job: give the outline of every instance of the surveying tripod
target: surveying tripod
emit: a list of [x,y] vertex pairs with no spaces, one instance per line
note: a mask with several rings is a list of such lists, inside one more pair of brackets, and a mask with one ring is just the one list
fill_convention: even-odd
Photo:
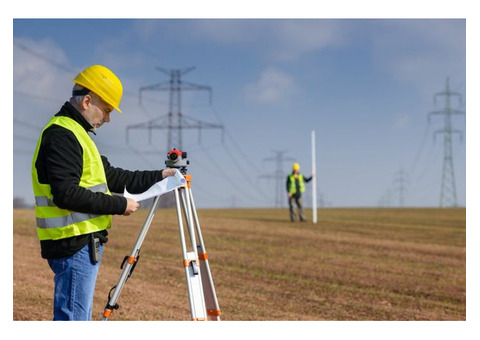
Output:
[[[202,321],[207,320],[220,321],[220,310],[209,265],[208,258],[203,239],[191,189],[192,176],[185,173],[188,162],[186,152],[174,149],[168,153],[167,167],[179,169],[186,181],[186,185],[174,189],[176,209],[184,266],[186,282],[192,321]],[[121,266],[122,272],[117,284],[110,291],[102,320],[106,322],[114,310],[119,308],[117,301],[124,285],[130,276],[138,263],[140,250],[149,228],[153,220],[160,196],[156,196],[130,255],[125,257]],[[184,220],[191,244],[187,244],[185,235]],[[198,236],[198,245],[195,241]]]

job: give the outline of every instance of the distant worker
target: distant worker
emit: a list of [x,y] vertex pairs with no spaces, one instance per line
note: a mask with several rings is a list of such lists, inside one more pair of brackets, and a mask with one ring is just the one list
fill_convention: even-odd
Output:
[[305,189],[304,183],[309,181],[314,177],[304,177],[300,172],[300,166],[298,163],[294,163],[292,169],[292,173],[287,176],[287,180],[286,187],[288,195],[289,201],[289,206],[290,218],[293,223],[296,219],[295,214],[294,201],[297,206],[300,221],[307,221],[303,210],[303,206],[301,196]]
[[106,157],[100,155],[94,142],[88,133],[93,132],[105,123],[110,122],[110,113],[115,109],[121,113],[119,106],[123,91],[122,84],[115,74],[106,67],[94,64],[78,74],[73,80],[72,96],[50,120],[40,135],[32,163],[32,181],[35,198],[35,209],[37,232],[41,247],[41,256],[46,259],[54,274],[54,295],[53,320],[91,320],[93,299],[96,280],[103,253],[103,244],[107,242],[107,229],[111,228],[112,214],[129,216],[139,208],[139,203],[112,193],[123,193],[125,188],[131,193],[141,193],[160,180],[175,173],[174,168],[155,171],[130,171],[112,166]]

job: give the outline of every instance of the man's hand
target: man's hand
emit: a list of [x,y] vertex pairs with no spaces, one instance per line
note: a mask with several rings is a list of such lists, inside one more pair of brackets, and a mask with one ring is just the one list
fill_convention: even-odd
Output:
[[171,168],[167,168],[162,171],[162,174],[163,178],[170,177],[168,176],[172,176],[176,173],[176,169]]
[[125,211],[123,215],[126,216],[128,216],[134,212],[139,208],[140,204],[137,202],[129,198],[127,198],[127,206]]
[[288,193],[288,198],[291,198],[292,196],[292,194],[290,193]]

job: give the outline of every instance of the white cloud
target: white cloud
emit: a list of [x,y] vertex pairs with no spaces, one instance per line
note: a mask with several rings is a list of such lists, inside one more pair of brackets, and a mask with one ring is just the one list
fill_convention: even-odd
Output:
[[293,78],[287,74],[277,69],[272,68],[268,68],[261,73],[257,82],[247,85],[244,92],[247,100],[260,103],[278,103],[287,100],[296,92],[296,86]]
[[327,47],[343,45],[346,41],[347,37],[343,28],[341,20],[291,20],[279,21],[272,31],[273,38],[276,42],[272,51],[279,60],[291,61],[307,53],[320,50]]
[[188,21],[182,26],[189,31],[188,38],[204,38],[220,44],[242,44],[262,53],[270,59],[282,61],[292,61],[309,52],[317,51],[330,46],[336,46],[344,44],[348,36],[343,28],[345,22],[341,20],[323,19],[228,19],[216,20],[209,19]]
[[464,81],[466,63],[465,56],[465,22],[458,20],[433,20],[390,20],[380,21],[375,27],[378,34],[372,35],[370,40],[373,44],[375,58],[381,67],[392,73],[394,77],[401,81],[410,83],[418,89],[423,96],[430,98],[433,92],[442,90],[448,76],[458,84]]
[[13,79],[14,90],[24,91],[32,94],[53,95],[60,86],[58,80],[60,78],[65,78],[66,72],[61,70],[55,64],[68,66],[67,58],[63,50],[50,40],[44,40],[36,41],[29,39],[16,38],[14,46]]
[[23,38],[16,38],[14,41],[13,56],[13,76],[14,114],[16,118],[29,117],[31,123],[41,122],[44,123],[46,117],[51,116],[70,95],[74,83],[70,81],[74,76],[74,72],[69,72],[70,67],[66,55],[63,50],[50,40],[35,40]]

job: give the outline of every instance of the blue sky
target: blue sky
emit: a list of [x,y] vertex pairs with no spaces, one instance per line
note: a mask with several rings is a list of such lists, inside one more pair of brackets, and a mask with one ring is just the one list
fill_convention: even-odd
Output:
[[[154,130],[152,144],[148,143],[147,131],[130,131],[131,142],[126,143],[126,127],[168,114],[168,92],[144,92],[142,107],[137,97],[140,87],[168,81],[168,77],[155,68],[178,69],[196,67],[181,80],[212,87],[213,100],[210,105],[207,92],[183,92],[182,113],[203,121],[225,125],[224,136],[220,130],[202,130],[200,142],[197,130],[188,130],[183,133],[183,149],[189,153],[197,207],[268,207],[274,205],[276,180],[264,178],[276,172],[276,163],[269,160],[282,150],[289,160],[284,162],[282,170],[286,177],[294,160],[299,162],[305,175],[311,175],[310,133],[315,130],[317,138],[317,182],[320,199],[327,206],[397,206],[401,203],[396,180],[401,169],[405,172],[404,206],[439,206],[444,137],[433,138],[433,132],[443,127],[443,118],[433,117],[428,125],[428,112],[443,108],[443,101],[433,101],[435,93],[444,91],[448,76],[451,89],[461,94],[462,103],[453,98],[452,107],[466,112],[466,24],[464,19],[269,19],[89,19],[15,19],[13,26],[13,194],[32,202],[30,183],[30,161],[40,129],[68,98],[75,74],[90,64],[102,64],[112,69],[123,82],[125,94],[121,105],[124,115],[112,115],[112,123],[102,126],[94,138],[101,152],[116,166],[131,169],[163,168],[167,137],[164,130]],[[453,150],[458,204],[464,206],[466,201],[466,117],[453,117],[453,126],[464,133],[464,139],[453,138]],[[311,198],[310,185],[305,197],[309,206]]]
[[[224,144],[220,131],[204,130],[199,144],[197,132],[184,133],[184,144],[190,158],[197,207],[274,206],[275,181],[260,178],[275,172],[275,163],[264,159],[274,157],[274,151],[282,151],[299,162],[305,174],[310,175],[310,132],[316,130],[318,189],[328,207],[398,205],[398,195],[393,184],[397,174],[402,168],[409,175],[404,201],[407,206],[438,206],[441,180],[442,138],[433,139],[433,132],[443,126],[439,116],[427,123],[428,112],[442,108],[443,102],[433,102],[434,94],[444,90],[447,76],[453,90],[462,94],[463,102],[456,109],[468,111],[468,126],[465,117],[454,117],[453,126],[465,133],[463,141],[454,137],[453,146],[458,203],[463,205],[476,199],[478,169],[474,149],[478,107],[473,99],[467,102],[466,93],[475,93],[478,73],[478,18],[472,1],[361,1],[339,0],[331,3],[308,1],[245,1],[240,2],[211,0],[152,3],[141,1],[112,3],[87,0],[73,4],[52,0],[39,2],[25,1],[15,2],[2,11],[2,30],[7,60],[11,60],[12,80],[3,92],[12,113],[12,145],[4,150],[13,161],[10,174],[13,196],[20,196],[33,203],[30,179],[31,157],[40,129],[68,98],[75,74],[89,64],[102,63],[114,70],[123,81],[125,93],[121,106],[126,113],[112,117],[112,122],[99,130],[95,142],[114,165],[131,169],[153,169],[163,167],[166,135],[158,130],[152,146],[140,131],[128,146],[125,142],[125,130],[128,125],[144,122],[167,113],[167,93],[149,93],[141,107],[138,102],[139,87],[169,80],[156,67],[183,69],[195,65],[195,70],[185,75],[184,81],[212,86],[214,102],[210,106],[205,93],[184,95],[183,113],[201,120],[225,124]],[[469,322],[443,327],[422,324],[389,324],[384,331],[399,337],[425,335],[458,336],[459,330],[466,339],[475,323],[475,303],[469,303]],[[468,256],[476,256],[476,209],[468,209]],[[311,20],[182,20],[169,18],[328,18]],[[469,302],[477,301],[475,270],[472,266],[468,280]],[[35,18],[106,18],[113,17],[141,20],[29,20]],[[278,325],[283,335],[298,336],[296,327]],[[336,335],[352,331],[359,334],[353,323],[345,327],[332,329]],[[369,338],[382,332],[382,326],[369,328]],[[420,20],[395,20],[382,18],[428,18]],[[282,170],[287,174],[292,164],[288,160]],[[377,18],[382,20],[350,20],[356,18]],[[468,59],[468,80],[466,74],[466,55]],[[454,20],[440,20],[436,18],[461,18]],[[307,205],[312,193],[306,192]],[[315,323],[301,326],[318,327]],[[467,173],[469,190],[466,194]]]

